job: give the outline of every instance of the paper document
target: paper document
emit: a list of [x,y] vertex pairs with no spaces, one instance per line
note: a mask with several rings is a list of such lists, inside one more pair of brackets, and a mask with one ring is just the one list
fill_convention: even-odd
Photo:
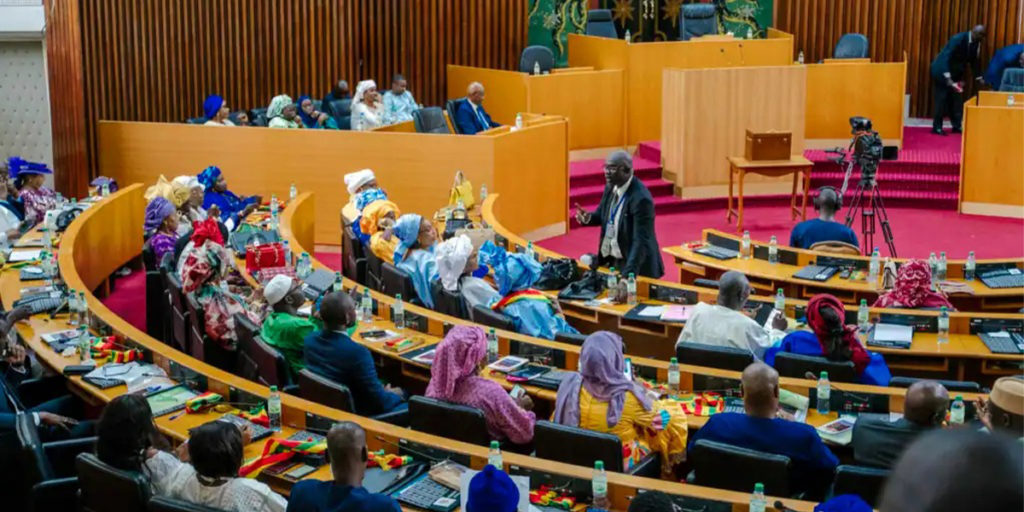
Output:
[[638,316],[645,317],[660,318],[663,314],[666,306],[647,306],[637,314]]
[[8,262],[13,263],[39,259],[42,249],[35,249],[33,250],[16,250],[11,252],[7,260]]
[[671,306],[665,306],[664,312],[661,316],[661,319],[667,321],[684,321],[688,319],[691,313],[693,306],[685,306],[673,305]]
[[910,326],[880,323],[875,325],[873,337],[875,340],[882,341],[906,343],[912,342],[913,334],[913,328]]

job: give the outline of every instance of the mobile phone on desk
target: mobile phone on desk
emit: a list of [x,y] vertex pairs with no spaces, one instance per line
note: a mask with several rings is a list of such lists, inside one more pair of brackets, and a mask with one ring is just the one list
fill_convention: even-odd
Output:
[[316,468],[305,464],[303,464],[283,474],[285,477],[292,480],[299,480],[308,475],[316,471]]
[[519,385],[515,384],[509,393],[512,398],[517,400],[525,394],[525,390]]

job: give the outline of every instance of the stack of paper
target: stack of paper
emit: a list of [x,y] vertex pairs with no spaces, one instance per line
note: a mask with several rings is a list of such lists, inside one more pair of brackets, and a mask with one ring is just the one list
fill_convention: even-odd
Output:
[[661,316],[662,321],[667,321],[682,322],[687,320],[692,312],[693,306],[669,305],[671,306],[664,306],[664,310]]

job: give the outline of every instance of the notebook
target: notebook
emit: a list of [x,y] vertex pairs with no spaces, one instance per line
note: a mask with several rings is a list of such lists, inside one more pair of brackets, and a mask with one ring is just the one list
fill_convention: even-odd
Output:
[[684,322],[690,317],[693,307],[693,306],[670,305],[672,306],[665,306],[664,311],[661,316],[661,320],[675,322]]

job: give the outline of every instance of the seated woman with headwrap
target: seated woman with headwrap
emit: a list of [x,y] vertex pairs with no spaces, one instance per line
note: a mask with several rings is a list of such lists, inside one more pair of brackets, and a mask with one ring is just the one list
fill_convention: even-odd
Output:
[[520,399],[513,399],[498,383],[478,375],[486,366],[486,336],[482,328],[475,326],[455,325],[437,346],[434,361],[431,367],[431,378],[425,393],[427,397],[459,404],[479,409],[484,413],[489,437],[495,440],[508,440],[516,444],[527,444],[532,440],[536,416],[531,410],[533,406],[532,400],[525,393]]
[[164,197],[158,195],[152,198],[147,205],[145,212],[144,236],[148,238],[146,242],[153,252],[155,257],[155,262],[159,265],[166,254],[173,253],[178,237],[178,217],[174,205]]
[[296,120],[297,109],[291,98],[287,95],[282,94],[274,97],[267,109],[266,115],[269,120],[268,127],[273,128],[286,128],[293,129],[302,127]]
[[[183,175],[175,178],[171,182],[173,189],[172,193],[176,196],[187,194],[187,198],[182,204],[178,205],[181,220],[179,228],[179,234],[187,233],[191,228],[193,222],[207,220],[208,212],[202,207],[204,200],[204,187],[195,176]],[[211,212],[215,218],[219,218],[219,209],[213,207]]]
[[921,260],[909,260],[902,264],[898,270],[894,287],[891,291],[879,296],[872,307],[881,308],[937,308],[946,307],[951,311],[955,309],[943,293],[931,290],[931,272],[927,263]]
[[317,111],[314,107],[312,100],[308,95],[301,95],[298,99],[298,115],[303,127],[311,129],[340,129],[333,118],[322,112]]
[[479,266],[478,256],[469,237],[465,235],[459,235],[440,243],[435,250],[435,257],[439,275],[443,286],[448,292],[459,292],[465,301],[469,310],[478,306],[489,307],[500,300],[501,296],[495,288],[487,281],[473,275]]
[[229,118],[230,110],[223,97],[215,94],[210,94],[205,100],[203,105],[204,113],[207,120],[204,124],[206,126],[236,126]]
[[187,188],[177,185],[176,182],[168,181],[163,175],[159,175],[158,182],[148,188],[144,194],[144,198],[149,202],[157,197],[161,197],[165,199],[173,205],[175,209],[179,211],[178,218],[178,235],[185,235],[191,228],[191,220],[180,214],[180,210],[189,200],[191,193]]
[[205,190],[203,206],[207,211],[211,211],[215,207],[220,211],[219,218],[231,230],[236,229],[248,215],[256,209],[262,200],[260,196],[252,196],[241,198],[229,190],[220,169],[215,166],[209,166],[197,178]]
[[599,331],[588,336],[581,349],[579,364],[580,373],[573,372],[561,382],[557,393],[553,421],[565,425],[617,435],[624,445],[624,466],[627,470],[653,451],[660,454],[663,475],[671,474],[673,466],[684,459],[687,442],[687,423],[685,415],[678,403],[670,400],[653,401],[643,387],[626,376],[622,340],[618,335],[607,331]]
[[434,303],[432,297],[431,282],[438,278],[436,263],[434,255],[434,247],[438,238],[437,232],[430,220],[417,214],[405,214],[400,217],[393,228],[393,235],[398,238],[399,244],[394,254],[394,260],[396,267],[408,273],[412,280],[417,296],[422,304],[429,308],[433,308]]
[[845,307],[839,299],[829,294],[818,294],[811,298],[807,305],[807,324],[813,331],[795,331],[786,335],[778,345],[770,348],[766,351],[764,359],[765,363],[773,366],[775,356],[779,351],[812,356],[823,356],[832,361],[852,361],[861,384],[888,386],[891,374],[882,355],[867,351],[858,338],[856,325],[844,325],[845,317]]
[[553,340],[558,332],[579,333],[561,316],[558,305],[541,292],[531,288],[540,276],[542,265],[531,257],[521,253],[510,253],[488,241],[479,250],[479,263],[491,267],[501,299],[490,306],[494,310],[504,314],[512,319],[518,333]]
[[370,169],[362,169],[362,170],[346,174],[343,178],[347,189],[350,195],[350,202],[355,210],[351,223],[352,229],[358,240],[365,245],[369,242],[370,234],[362,231],[360,219],[363,211],[367,206],[376,201],[388,199],[387,193],[378,186],[374,172]]
[[18,191],[18,196],[24,207],[24,219],[29,220],[34,224],[41,222],[44,218],[46,211],[56,208],[56,193],[48,187],[44,186],[46,175],[53,173],[45,164],[29,162],[17,157],[9,157],[8,162],[8,169],[9,177],[14,180],[15,187]]
[[21,228],[24,222],[24,206],[17,197],[17,192],[9,180],[7,174],[0,172],[0,244],[12,242],[20,237],[22,233]]
[[387,200],[376,200],[363,209],[359,220],[360,232],[369,237],[369,249],[382,261],[394,264],[394,254],[398,247],[398,238],[391,232],[400,212],[396,204]]
[[380,101],[380,96],[377,92],[376,83],[372,80],[364,80],[359,83],[352,101],[351,108],[351,129],[354,131],[369,131],[374,129],[383,125],[383,114]]
[[199,304],[203,307],[206,333],[226,349],[233,350],[238,339],[236,331],[235,315],[241,313],[258,325],[262,322],[262,307],[258,306],[252,297],[245,297],[240,288],[228,286],[228,278],[233,268],[233,256],[224,246],[224,241],[220,228],[215,220],[209,219],[202,222],[195,223],[191,239],[180,256],[178,270],[184,292],[193,294]]

